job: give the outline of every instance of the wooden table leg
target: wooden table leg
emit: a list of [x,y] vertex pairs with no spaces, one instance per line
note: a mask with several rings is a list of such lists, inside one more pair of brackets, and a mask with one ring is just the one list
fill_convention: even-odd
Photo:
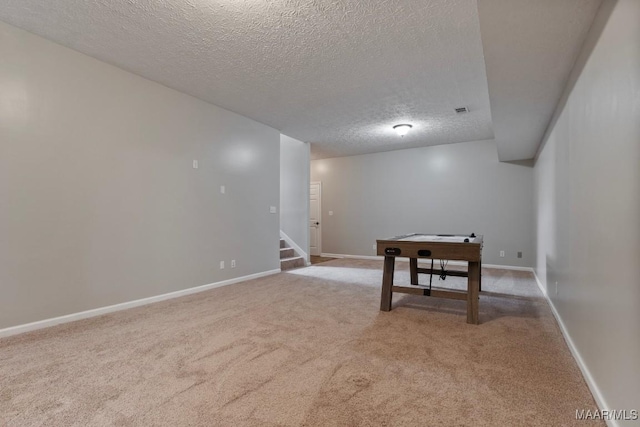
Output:
[[413,285],[419,285],[418,281],[417,262],[417,258],[410,258],[410,283]]
[[481,291],[482,291],[482,263],[480,260],[479,265],[479,283],[478,290]]
[[381,300],[380,311],[390,311],[392,302],[392,290],[394,273],[395,261],[395,257],[385,256],[384,263],[382,286],[381,296]]
[[467,323],[474,324],[479,324],[478,315],[480,276],[480,262],[469,262],[467,300]]

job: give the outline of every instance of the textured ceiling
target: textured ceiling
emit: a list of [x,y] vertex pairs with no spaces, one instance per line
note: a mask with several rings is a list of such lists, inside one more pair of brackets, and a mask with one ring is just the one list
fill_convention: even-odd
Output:
[[[48,0],[1,0],[0,19],[97,58],[274,127],[289,136],[312,143],[313,158],[333,157],[465,141],[493,139],[495,133],[501,160],[515,160],[533,157],[600,0],[308,0]],[[400,139],[390,127],[403,121],[415,125],[411,133]],[[456,116],[454,107],[467,106],[471,112]]]
[[570,72],[601,2],[597,0],[478,0],[478,5],[490,94],[495,136],[499,159],[503,161],[530,159],[534,157],[568,79]]

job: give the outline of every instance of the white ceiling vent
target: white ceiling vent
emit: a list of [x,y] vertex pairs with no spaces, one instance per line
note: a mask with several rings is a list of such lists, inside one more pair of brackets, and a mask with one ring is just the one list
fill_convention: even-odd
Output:
[[457,107],[459,108],[455,108],[456,113],[461,114],[461,113],[465,113],[469,112],[469,109],[466,107]]

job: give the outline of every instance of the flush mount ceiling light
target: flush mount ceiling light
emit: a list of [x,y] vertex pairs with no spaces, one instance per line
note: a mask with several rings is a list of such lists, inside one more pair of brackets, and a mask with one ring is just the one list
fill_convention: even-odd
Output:
[[412,125],[408,124],[399,124],[392,127],[398,133],[398,135],[402,137],[408,133],[408,132],[412,127]]

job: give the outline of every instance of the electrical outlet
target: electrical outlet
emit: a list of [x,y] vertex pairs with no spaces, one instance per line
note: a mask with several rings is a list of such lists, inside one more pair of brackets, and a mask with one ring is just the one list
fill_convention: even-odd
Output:
[[225,267],[225,263],[224,261],[220,261],[220,269],[224,269]]
[[274,206],[270,206],[270,213],[273,214],[277,213],[277,208]]
[[235,268],[236,266],[236,260],[231,260],[231,268]]
[[505,257],[505,251],[503,250],[501,250],[499,254],[500,257]]
[[517,254],[517,258],[521,258],[523,257],[523,253],[520,251],[518,251]]
[[377,248],[376,244],[373,244],[373,250],[376,250]]
[[333,216],[334,212],[332,211],[330,211],[328,212],[329,216]]

